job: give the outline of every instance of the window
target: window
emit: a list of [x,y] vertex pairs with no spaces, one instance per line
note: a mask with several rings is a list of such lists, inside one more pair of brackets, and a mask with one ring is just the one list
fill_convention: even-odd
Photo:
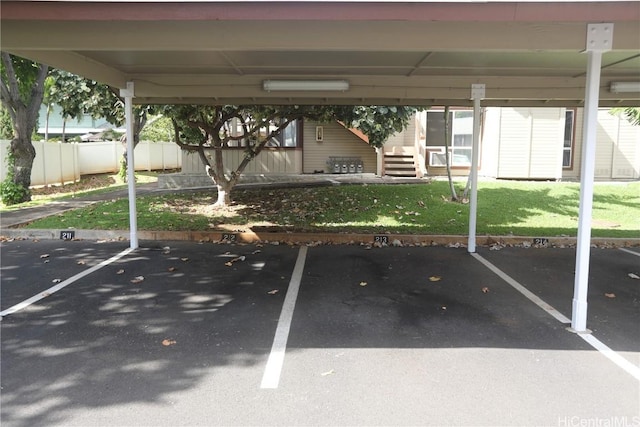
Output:
[[565,127],[564,131],[563,154],[563,168],[572,168],[574,131],[575,110],[566,110],[565,115]]
[[273,147],[279,147],[294,148],[298,146],[298,122],[299,121],[295,120],[288,125],[277,137],[272,139],[266,146]]
[[[449,143],[450,161],[452,166],[467,167],[471,165],[473,134],[473,111],[469,110],[456,110],[449,112],[449,131],[450,139]],[[446,166],[444,148],[445,143],[444,136],[444,111],[427,111],[426,142],[427,149],[431,152],[429,166]]]
[[473,111],[455,111],[453,114],[452,151],[451,161],[453,166],[471,166],[473,138]]
[[[274,147],[295,148],[299,146],[300,139],[298,134],[300,127],[299,121],[295,120],[289,124],[286,128],[281,131],[279,135],[267,142],[266,147]],[[245,138],[240,140],[231,141],[227,144],[231,148],[243,148],[247,146],[247,142]],[[239,122],[236,118],[231,126],[231,132],[235,135],[241,135],[243,131]],[[267,133],[277,129],[273,126],[269,129],[263,128],[260,132],[260,138],[266,137]]]

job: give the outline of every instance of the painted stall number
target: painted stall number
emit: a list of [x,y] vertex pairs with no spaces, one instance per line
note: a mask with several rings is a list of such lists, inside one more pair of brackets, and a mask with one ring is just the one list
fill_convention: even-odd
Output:
[[65,240],[73,240],[75,237],[75,231],[61,231],[60,234],[60,239]]
[[384,244],[388,245],[389,243],[389,236],[385,235],[377,235],[379,236],[374,236],[374,243]]
[[533,245],[540,246],[544,246],[544,247],[548,246],[549,242],[550,241],[546,238],[534,238],[533,241]]
[[237,234],[231,233],[223,233],[221,239],[222,242],[228,242],[233,243],[237,242]]

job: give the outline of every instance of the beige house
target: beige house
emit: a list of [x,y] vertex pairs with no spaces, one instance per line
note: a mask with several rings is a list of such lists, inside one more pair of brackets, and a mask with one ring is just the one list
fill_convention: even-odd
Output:
[[[434,108],[417,114],[405,131],[392,136],[381,150],[377,150],[369,145],[364,135],[339,123],[297,122],[283,137],[264,150],[244,171],[248,175],[363,173],[394,176],[437,176],[446,174],[443,109]],[[578,180],[580,173],[583,110],[570,108],[486,107],[482,115],[479,176],[508,179]],[[623,117],[603,109],[598,112],[596,180],[640,179],[640,126],[633,126]],[[472,110],[452,108],[449,114],[450,158],[453,175],[468,175],[471,158],[472,130]],[[183,152],[183,174],[204,176],[204,168],[197,155]],[[231,170],[242,160],[243,149],[238,147],[226,150],[225,165]]]
[[[526,108],[488,107],[482,112],[479,175],[493,178],[516,179],[576,180],[580,178],[581,147],[582,143],[583,108]],[[595,178],[601,180],[640,179],[640,126],[634,126],[621,115],[614,115],[607,109],[600,109],[598,113]],[[417,123],[420,128],[420,137],[413,148],[418,157],[425,157],[423,173],[430,175],[446,175],[444,147],[444,118],[443,109],[419,113]],[[467,176],[471,160],[472,128],[472,110],[451,110],[450,115],[450,140],[449,145],[452,173]],[[392,151],[392,147],[385,145],[385,152]],[[410,129],[404,132],[415,133]]]
[[[248,165],[244,172],[245,175],[269,175],[334,173],[339,166],[338,173],[362,173],[375,174],[379,173],[377,150],[369,145],[365,136],[355,130],[346,128],[338,122],[322,123],[299,121],[289,127],[281,138],[268,146]],[[204,167],[198,155],[183,151],[182,175],[186,175],[190,185],[210,183],[209,178],[205,176]],[[241,146],[225,150],[224,164],[228,172],[236,168],[242,159],[245,151]],[[174,176],[174,181],[182,178]],[[183,185],[176,181],[177,186]]]

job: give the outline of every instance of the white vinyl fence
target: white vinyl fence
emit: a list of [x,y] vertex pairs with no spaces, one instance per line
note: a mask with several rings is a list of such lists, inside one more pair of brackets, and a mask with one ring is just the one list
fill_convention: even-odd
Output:
[[[58,184],[78,181],[81,175],[114,172],[119,170],[123,148],[121,142],[65,143],[58,143],[39,141],[33,141],[36,152],[32,170],[31,181],[33,186]],[[153,142],[141,141],[135,149],[135,170],[140,171],[175,169],[181,168],[182,160],[181,150],[177,144],[169,142]],[[0,181],[6,177],[6,157],[10,141],[2,140],[0,144]]]

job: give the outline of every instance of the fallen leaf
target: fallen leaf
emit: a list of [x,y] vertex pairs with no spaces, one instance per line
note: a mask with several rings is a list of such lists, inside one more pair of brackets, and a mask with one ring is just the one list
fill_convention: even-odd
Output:
[[51,281],[54,283],[60,283],[62,280],[58,278],[54,279]]
[[177,344],[175,340],[165,339],[162,341],[162,345],[165,346],[169,346]]
[[489,293],[489,288],[487,287],[483,287],[482,290],[483,293]]
[[439,276],[431,276],[430,278],[429,276],[429,281],[434,282],[442,281],[440,280],[443,279]]
[[169,272],[173,272],[177,270],[177,268],[172,266],[173,267],[169,267],[168,270]]
[[141,283],[143,280],[144,282],[144,276],[136,276],[135,278],[130,281],[130,282],[134,284]]
[[123,269],[121,269],[117,271],[116,274],[119,275],[124,274],[125,272],[125,270]]
[[363,281],[358,284],[362,287],[367,286],[368,284],[368,283]]
[[48,254],[44,254],[40,255],[41,260],[42,259],[47,258],[49,258],[50,255]]
[[280,291],[277,289],[276,289],[266,292],[271,295],[274,295],[278,293]]
[[629,273],[628,276],[633,279],[640,279],[640,275],[639,277],[638,275],[633,273]]
[[321,376],[326,376],[335,374],[335,370],[333,369],[330,370],[326,372],[321,373]]
[[614,298],[616,297],[615,293],[605,293],[604,295],[608,298]]

